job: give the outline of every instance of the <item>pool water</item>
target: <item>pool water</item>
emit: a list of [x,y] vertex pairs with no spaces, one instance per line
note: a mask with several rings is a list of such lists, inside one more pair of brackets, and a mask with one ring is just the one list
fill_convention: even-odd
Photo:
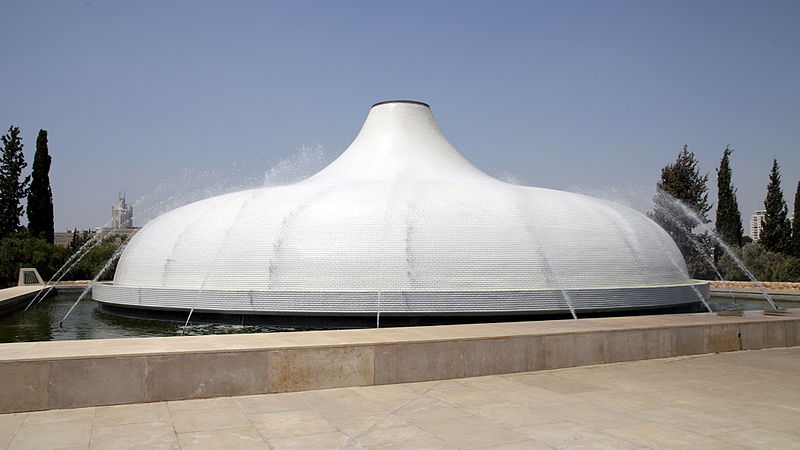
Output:
[[296,329],[284,327],[201,324],[190,324],[184,328],[183,323],[141,319],[123,317],[103,312],[99,304],[87,296],[75,308],[61,327],[59,323],[79,296],[79,292],[62,292],[48,298],[26,311],[20,310],[0,318],[0,343],[40,341],[72,340],[193,335],[251,333],[286,331],[296,331]]
[[[80,301],[61,327],[59,323],[79,296],[79,292],[62,292],[48,298],[26,311],[20,310],[6,316],[0,317],[0,343],[18,342],[71,340],[194,335],[262,333],[305,330],[310,328],[298,328],[283,326],[192,323],[185,327],[183,322],[166,321],[125,317],[107,313],[101,310],[100,305],[88,296]],[[736,300],[715,297],[709,300],[710,307],[714,310],[748,310],[769,308],[765,300]],[[797,304],[777,302],[778,307],[789,308],[797,307]]]

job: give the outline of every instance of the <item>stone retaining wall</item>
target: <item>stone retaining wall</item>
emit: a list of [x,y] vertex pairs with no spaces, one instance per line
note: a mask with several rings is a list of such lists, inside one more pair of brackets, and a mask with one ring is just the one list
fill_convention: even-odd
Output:
[[16,286],[11,288],[0,289],[0,317],[11,313],[25,307],[38,293],[44,286]]
[[800,345],[800,309],[787,316],[766,316],[753,312],[741,317],[692,314],[397,328],[259,334],[0,344],[0,413],[224,396],[229,396],[447,379],[707,353]]
[[[719,298],[723,298],[731,300],[759,300],[763,302],[765,309],[768,305],[761,291],[755,289],[715,288],[710,288],[710,301]],[[800,291],[796,290],[768,290],[767,292],[775,303],[800,303]]]

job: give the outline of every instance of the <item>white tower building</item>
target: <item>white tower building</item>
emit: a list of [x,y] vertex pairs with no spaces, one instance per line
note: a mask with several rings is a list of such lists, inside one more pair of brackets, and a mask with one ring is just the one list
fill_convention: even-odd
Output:
[[118,197],[118,201],[112,206],[112,217],[111,228],[133,228],[133,223],[132,219],[133,215],[133,206],[126,203],[125,193],[123,193]]
[[760,234],[763,228],[763,224],[765,219],[766,210],[756,210],[751,217],[750,222],[750,236],[754,241],[758,241],[760,238]]

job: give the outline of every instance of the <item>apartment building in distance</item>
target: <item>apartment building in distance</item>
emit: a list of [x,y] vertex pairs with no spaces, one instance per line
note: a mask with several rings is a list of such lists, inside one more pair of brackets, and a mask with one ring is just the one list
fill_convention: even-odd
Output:
[[766,213],[766,210],[757,210],[751,215],[750,222],[750,236],[754,241],[758,241],[760,238],[760,234],[763,228],[763,225]]

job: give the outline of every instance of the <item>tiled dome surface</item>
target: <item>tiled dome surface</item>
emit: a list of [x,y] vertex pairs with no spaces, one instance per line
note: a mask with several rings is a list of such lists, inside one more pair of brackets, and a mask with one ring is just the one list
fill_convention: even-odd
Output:
[[120,260],[113,285],[97,285],[93,296],[102,302],[158,308],[194,308],[211,311],[281,313],[372,313],[378,308],[393,314],[508,312],[564,310],[569,296],[579,309],[633,308],[693,302],[707,292],[707,286],[690,281],[681,254],[669,236],[646,216],[618,204],[573,193],[508,184],[488,176],[464,159],[441,133],[427,105],[413,102],[389,102],[374,106],[356,140],[336,161],[311,178],[296,184],[243,191],[207,199],[171,211],[150,222],[131,241]]

